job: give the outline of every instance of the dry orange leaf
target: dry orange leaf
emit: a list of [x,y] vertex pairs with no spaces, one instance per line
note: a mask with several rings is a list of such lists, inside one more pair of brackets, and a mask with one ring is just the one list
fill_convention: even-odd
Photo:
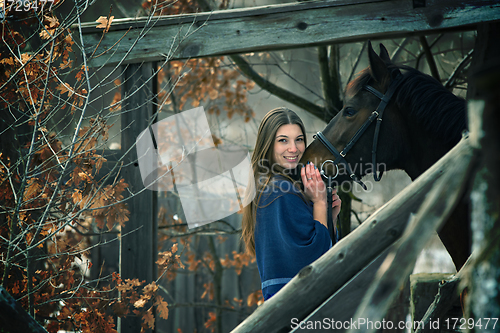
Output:
[[143,316],[144,323],[148,325],[147,326],[151,329],[154,329],[155,325],[155,319],[152,312],[152,308],[150,308]]
[[161,296],[158,296],[157,299],[157,309],[161,318],[166,319],[168,319],[168,315],[169,311],[168,307],[168,303],[166,301],[165,302]]
[[101,23],[95,27],[97,28],[101,28],[105,29],[104,31],[106,34],[109,30],[110,25],[114,18],[114,16],[110,16],[108,20],[108,18],[104,16],[100,16],[96,21],[96,22]]
[[134,304],[134,307],[139,308],[143,307],[147,301],[146,299],[141,299],[137,300]]

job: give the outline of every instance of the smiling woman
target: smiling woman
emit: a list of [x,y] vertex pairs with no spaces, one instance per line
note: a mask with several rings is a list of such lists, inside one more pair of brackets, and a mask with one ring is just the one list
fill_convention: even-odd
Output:
[[296,124],[287,124],[279,127],[276,136],[274,144],[274,155],[273,153],[274,162],[286,169],[292,169],[296,168],[301,157],[305,149],[305,141],[302,128]]
[[[250,253],[256,256],[264,299],[268,299],[276,293],[304,267],[316,260],[330,248],[332,244],[327,227],[327,202],[325,185],[318,170],[311,162],[300,168],[301,184],[290,176],[295,174],[306,146],[305,130],[301,119],[292,111],[286,108],[276,108],[267,113],[259,127],[255,149],[252,156],[252,166],[254,174],[255,184],[249,184],[248,190],[256,189],[257,194],[252,202],[244,208],[242,227],[242,237]],[[332,212],[335,222],[340,209],[340,200],[334,190]]]

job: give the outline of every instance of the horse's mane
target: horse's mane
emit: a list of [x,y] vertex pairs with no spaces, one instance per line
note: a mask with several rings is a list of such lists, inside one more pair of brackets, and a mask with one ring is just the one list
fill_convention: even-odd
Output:
[[[397,69],[404,70],[403,75],[402,82],[396,93],[396,103],[399,108],[403,110],[408,110],[427,131],[436,135],[436,138],[449,142],[455,143],[459,141],[463,132],[466,128],[466,101],[462,98],[456,96],[449,91],[439,82],[432,77],[408,66],[400,66],[390,65],[389,69],[391,72]],[[359,92],[372,79],[369,70],[364,69],[357,78],[349,83],[347,88],[350,94]]]

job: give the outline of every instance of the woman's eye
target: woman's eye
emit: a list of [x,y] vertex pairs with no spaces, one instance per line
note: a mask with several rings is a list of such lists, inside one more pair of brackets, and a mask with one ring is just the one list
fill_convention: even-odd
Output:
[[346,108],[345,108],[343,112],[344,113],[344,117],[345,116],[351,117],[354,116],[357,112],[358,111],[352,108],[348,107]]

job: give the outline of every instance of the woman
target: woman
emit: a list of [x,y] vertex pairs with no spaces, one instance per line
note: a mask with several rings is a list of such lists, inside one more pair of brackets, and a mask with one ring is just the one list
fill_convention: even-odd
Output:
[[[317,259],[331,247],[331,241],[327,227],[327,202],[325,185],[316,166],[309,162],[300,170],[304,191],[290,176],[297,167],[306,147],[306,139],[304,126],[297,114],[286,108],[276,108],[267,113],[259,127],[255,148],[251,160],[254,174],[256,195],[252,203],[244,208],[242,225],[243,229],[242,236],[248,251],[256,256],[259,272],[261,278],[263,294],[265,301],[275,294],[303,268]],[[332,211],[335,226],[341,202],[334,189]]]

